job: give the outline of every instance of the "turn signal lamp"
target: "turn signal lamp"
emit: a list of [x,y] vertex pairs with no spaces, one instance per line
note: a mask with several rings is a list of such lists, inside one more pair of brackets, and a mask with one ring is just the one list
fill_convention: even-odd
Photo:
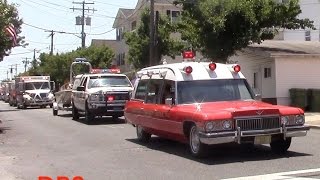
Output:
[[188,66],[184,68],[185,73],[187,74],[191,74],[193,70],[191,66]]
[[216,68],[216,64],[214,63],[210,63],[209,65],[209,69],[212,71],[214,71]]

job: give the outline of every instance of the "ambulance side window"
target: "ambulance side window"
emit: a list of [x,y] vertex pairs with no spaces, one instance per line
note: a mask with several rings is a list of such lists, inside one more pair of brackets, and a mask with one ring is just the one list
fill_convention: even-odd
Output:
[[146,103],[150,103],[155,104],[159,102],[161,86],[163,81],[159,79],[151,79],[149,83],[148,84],[147,92]]
[[145,98],[147,91],[147,86],[148,80],[140,80],[137,86],[136,92],[134,98],[135,99],[145,100]]
[[160,104],[165,104],[165,99],[168,98],[172,98],[172,101],[174,105],[175,103],[175,85],[174,81],[165,80],[164,83],[161,99]]

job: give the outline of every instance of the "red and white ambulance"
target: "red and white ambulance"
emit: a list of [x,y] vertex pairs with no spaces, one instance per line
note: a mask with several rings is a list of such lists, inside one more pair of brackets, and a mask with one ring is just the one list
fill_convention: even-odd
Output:
[[305,122],[304,111],[299,108],[268,104],[257,100],[255,95],[241,72],[240,66],[236,64],[225,64],[210,62],[192,62],[188,61],[180,63],[159,65],[145,68],[138,72],[131,100],[126,103],[125,110],[125,115],[126,121],[136,127],[137,136],[139,141],[146,142],[150,140],[151,135],[155,135],[187,143],[189,144],[192,155],[199,157],[203,156],[207,154],[209,145],[227,143],[250,144],[270,144],[272,151],[279,153],[286,153],[290,145],[292,137],[306,136],[307,132],[310,128],[304,125]]

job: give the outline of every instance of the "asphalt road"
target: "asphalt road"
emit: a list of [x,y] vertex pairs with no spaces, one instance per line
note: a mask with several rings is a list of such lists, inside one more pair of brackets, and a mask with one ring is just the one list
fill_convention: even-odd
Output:
[[[18,110],[0,101],[0,126],[3,131],[0,135],[0,179],[35,180],[41,175],[53,177],[62,176],[81,176],[87,180],[126,179],[193,179],[219,179],[261,175],[267,174],[320,168],[320,130],[312,129],[306,137],[294,139],[287,155],[281,156],[273,154],[268,146],[259,146],[250,151],[237,145],[213,146],[211,156],[202,160],[191,158],[186,145],[163,139],[154,136],[150,144],[144,145],[138,143],[136,139],[135,128],[122,122],[123,120],[114,121],[110,118],[99,119],[91,125],[87,125],[79,121],[72,120],[69,112],[59,112],[60,116],[52,116],[52,109],[36,109]],[[312,170],[312,173],[296,175],[295,177],[310,177],[320,179],[320,170]]]

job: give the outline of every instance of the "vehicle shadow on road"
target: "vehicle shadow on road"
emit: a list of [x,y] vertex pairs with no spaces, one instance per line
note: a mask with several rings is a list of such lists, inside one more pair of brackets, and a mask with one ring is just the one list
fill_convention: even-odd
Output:
[[140,143],[137,139],[126,139],[127,141],[144,146],[150,149],[158,151],[166,152],[166,153],[178,156],[199,162],[208,165],[213,165],[226,164],[238,162],[255,161],[259,161],[275,159],[288,158],[298,157],[305,156],[311,156],[310,154],[295,152],[289,150],[287,154],[283,155],[279,155],[272,152],[269,146],[261,145],[257,145],[249,149],[248,146],[244,146],[240,145],[234,143],[230,144],[212,145],[209,150],[209,155],[205,158],[201,158],[201,159],[193,157],[189,151],[189,145],[181,143],[158,137],[152,137],[149,143],[147,144]]
[[92,126],[93,125],[108,125],[121,124],[125,124],[125,120],[120,118],[113,119],[112,117],[97,117],[93,120],[90,122],[89,123],[85,122],[85,118],[84,117],[80,117],[79,120],[74,120],[77,122]]
[[2,109],[1,111],[0,109],[0,113],[3,112],[7,112],[20,111],[20,109]]
[[0,134],[2,134],[6,132],[4,131],[11,130],[11,128],[9,127],[5,127],[1,126],[1,123],[0,126]]

